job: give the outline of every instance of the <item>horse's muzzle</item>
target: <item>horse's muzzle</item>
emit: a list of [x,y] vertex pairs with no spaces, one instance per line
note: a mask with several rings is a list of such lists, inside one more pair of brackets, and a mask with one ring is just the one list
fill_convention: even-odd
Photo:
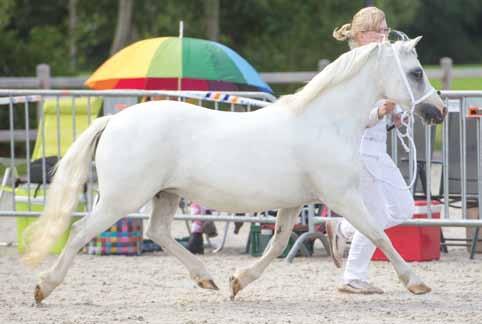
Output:
[[431,104],[426,103],[422,103],[417,105],[415,109],[415,113],[421,117],[426,124],[438,124],[442,123],[444,119],[447,114],[447,108],[445,107],[443,108],[443,112],[442,112],[435,106]]

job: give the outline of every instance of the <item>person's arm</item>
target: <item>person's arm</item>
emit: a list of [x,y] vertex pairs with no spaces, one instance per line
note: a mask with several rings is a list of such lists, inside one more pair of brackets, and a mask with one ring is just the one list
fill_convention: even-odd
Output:
[[366,127],[366,128],[370,128],[376,125],[379,121],[379,115],[378,111],[379,109],[378,104],[375,108],[370,111],[368,121]]
[[383,118],[394,110],[396,105],[394,101],[387,99],[386,100],[382,100],[378,102],[375,108],[370,111],[367,126],[365,127],[370,128],[374,126]]

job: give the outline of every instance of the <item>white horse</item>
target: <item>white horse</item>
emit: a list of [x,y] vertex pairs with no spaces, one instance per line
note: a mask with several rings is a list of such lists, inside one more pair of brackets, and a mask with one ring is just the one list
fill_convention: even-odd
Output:
[[[284,97],[268,107],[249,113],[236,113],[215,111],[176,101],[147,102],[133,106],[116,115],[99,118],[79,137],[60,162],[47,196],[47,204],[41,218],[26,231],[28,249],[23,260],[34,266],[46,256],[52,243],[66,229],[87,177],[90,160],[95,153],[100,198],[91,214],[74,224],[67,244],[53,266],[40,276],[34,298],[38,304],[62,282],[77,252],[90,240],[125,215],[135,211],[151,200],[153,208],[146,234],[186,266],[193,280],[202,288],[218,289],[202,262],[174,240],[170,234],[170,226],[181,196],[218,210],[233,212],[252,212],[279,208],[274,238],[270,247],[254,265],[238,270],[230,277],[231,297],[259,277],[271,261],[278,256],[287,243],[292,228],[301,206],[321,200],[346,218],[388,256],[401,280],[410,291],[416,294],[429,292],[430,288],[422,282],[394,249],[384,232],[374,221],[364,206],[358,186],[360,171],[359,144],[370,111],[377,100],[389,97],[407,109],[411,106],[410,92],[404,85],[401,70],[406,76],[414,95],[420,97],[432,88],[422,70],[414,49],[418,38],[410,41],[369,45],[355,49],[342,55],[296,94]],[[441,99],[435,93],[425,98],[419,112],[426,120],[441,122],[446,112]],[[395,52],[402,62],[400,70],[395,63]]]

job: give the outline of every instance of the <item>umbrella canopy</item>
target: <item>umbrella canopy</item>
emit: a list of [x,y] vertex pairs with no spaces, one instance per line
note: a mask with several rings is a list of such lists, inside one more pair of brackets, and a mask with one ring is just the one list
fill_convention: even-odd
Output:
[[262,80],[256,71],[245,59],[229,48],[216,42],[192,38],[164,37],[143,40],[135,43],[121,50],[101,65],[84,84],[89,87],[95,89],[136,89],[159,90],[252,91],[272,92],[271,88]]

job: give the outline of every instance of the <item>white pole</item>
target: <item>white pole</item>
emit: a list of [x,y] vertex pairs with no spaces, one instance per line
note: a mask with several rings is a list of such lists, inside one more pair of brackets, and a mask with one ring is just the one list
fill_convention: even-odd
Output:
[[181,83],[182,74],[183,70],[182,69],[183,62],[182,61],[182,52],[183,48],[182,48],[183,30],[183,23],[182,19],[179,23],[179,35],[181,50],[180,52],[181,58],[180,74],[178,78],[178,85],[177,90],[180,91],[182,90],[182,81]]

